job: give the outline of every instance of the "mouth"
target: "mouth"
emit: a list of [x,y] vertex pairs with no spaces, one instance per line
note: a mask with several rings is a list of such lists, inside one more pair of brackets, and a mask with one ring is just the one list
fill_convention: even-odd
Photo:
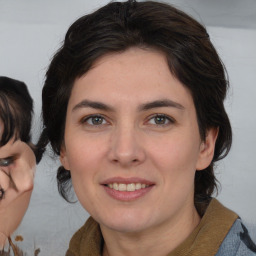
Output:
[[147,194],[153,188],[155,184],[154,183],[147,180],[136,178],[131,178],[127,179],[123,178],[115,178],[104,181],[102,184],[105,190],[112,198],[123,201],[129,201],[137,199]]
[[143,189],[148,188],[150,185],[143,183],[131,183],[127,184],[123,183],[116,183],[116,182],[114,183],[104,184],[104,186],[109,187],[107,188],[113,189],[117,191],[121,191],[132,192]]

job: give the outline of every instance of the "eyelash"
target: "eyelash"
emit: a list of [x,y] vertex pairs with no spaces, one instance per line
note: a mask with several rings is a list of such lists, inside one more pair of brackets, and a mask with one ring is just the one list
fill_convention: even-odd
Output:
[[[106,124],[107,122],[105,117],[99,114],[95,114],[97,115],[90,115],[84,118],[80,121],[80,123],[92,126],[97,126],[95,127]],[[93,121],[94,117],[96,120],[96,118],[100,119],[104,122],[105,122],[104,124],[100,123],[101,124],[94,124]],[[91,123],[89,123],[89,121],[91,118]]]
[[[156,118],[164,119],[164,123],[156,124],[158,123],[154,122],[156,123],[151,125],[162,126],[160,127],[171,125],[169,124],[174,124],[175,122],[175,120],[169,116],[165,114],[155,114],[153,115],[152,115],[149,117],[147,122],[149,123],[151,119],[152,120],[154,119],[155,122],[156,120]],[[167,121],[168,123],[165,122]]]
[[[80,121],[80,123],[85,124],[91,126],[99,127],[99,126],[107,124],[108,122],[104,116],[99,114],[95,114],[97,115],[90,115],[84,118]],[[162,119],[163,119],[164,123],[159,123],[159,124],[155,122],[155,124],[150,124],[162,127],[170,125],[175,123],[175,120],[169,116],[165,114],[153,114],[155,115],[151,115],[147,120],[146,123],[150,123],[150,120],[152,120],[156,121],[157,118]],[[101,122],[97,124],[94,123],[94,118],[97,119],[101,120]],[[166,122],[167,120],[167,124]]]
[[0,158],[0,165],[1,167],[5,167],[9,166],[14,163],[15,159],[15,157],[13,156],[5,158]]

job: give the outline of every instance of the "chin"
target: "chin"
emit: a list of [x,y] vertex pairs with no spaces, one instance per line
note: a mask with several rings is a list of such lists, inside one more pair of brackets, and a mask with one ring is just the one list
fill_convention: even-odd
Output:
[[137,233],[141,232],[146,229],[146,226],[141,223],[127,223],[122,222],[124,223],[110,223],[109,226],[106,226],[107,228],[112,230],[116,232],[125,233]]
[[140,216],[137,214],[130,214],[120,213],[117,215],[108,216],[111,218],[105,218],[98,221],[101,224],[107,228],[112,230],[115,231],[123,233],[135,233],[140,232],[146,229],[150,228],[150,218],[147,218],[147,216]]

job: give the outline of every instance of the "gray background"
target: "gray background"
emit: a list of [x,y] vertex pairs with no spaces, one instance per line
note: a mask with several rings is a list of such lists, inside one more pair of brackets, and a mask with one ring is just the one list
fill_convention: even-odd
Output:
[[[226,107],[232,123],[234,135],[233,147],[228,157],[223,161],[219,163],[216,171],[222,187],[218,197],[225,205],[234,210],[245,220],[256,223],[256,169],[254,165],[256,157],[256,103],[255,99],[256,93],[256,0],[174,0],[169,2],[188,12],[198,20],[205,24],[212,40],[226,65],[230,78],[231,87],[226,103]],[[53,54],[58,48],[69,25],[80,16],[91,11],[108,2],[104,0],[91,1],[87,0],[0,0],[0,75],[9,76],[24,81],[28,86],[35,103],[35,114],[33,130],[34,142],[38,137],[40,126],[41,91],[43,84],[45,71]],[[47,256],[51,255],[60,256],[65,254],[70,237],[84,222],[88,216],[78,203],[74,204],[67,204],[57,193],[55,177],[58,164],[58,160],[53,160],[49,152],[49,157],[45,157],[37,169],[35,181],[35,187],[29,209],[21,225],[14,235],[21,235],[25,238],[23,242],[16,243],[26,251],[28,255],[32,255],[34,249],[41,248],[40,256]]]

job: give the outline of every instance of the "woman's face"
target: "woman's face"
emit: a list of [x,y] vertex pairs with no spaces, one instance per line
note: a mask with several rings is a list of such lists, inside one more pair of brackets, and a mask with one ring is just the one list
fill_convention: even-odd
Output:
[[132,48],[122,53],[111,54],[103,57],[95,63],[94,67],[82,77],[75,81],[68,105],[63,146],[61,152],[61,161],[65,168],[71,172],[73,186],[80,202],[87,211],[99,222],[102,227],[122,232],[138,232],[180,221],[195,212],[193,200],[194,194],[194,179],[195,171],[206,168],[212,160],[216,132],[209,131],[205,142],[201,142],[194,103],[189,90],[184,86],[170,73],[165,56],[157,51]]

